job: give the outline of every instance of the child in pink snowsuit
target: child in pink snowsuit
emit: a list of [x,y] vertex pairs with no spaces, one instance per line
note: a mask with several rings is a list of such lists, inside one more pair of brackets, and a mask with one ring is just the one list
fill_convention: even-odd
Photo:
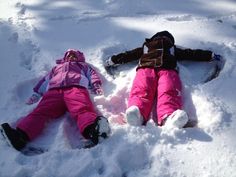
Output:
[[167,31],[162,31],[157,33],[149,39],[146,39],[141,47],[115,55],[114,55],[106,61],[105,66],[108,71],[114,66],[132,61],[139,60],[137,70],[130,93],[128,101],[128,106],[125,118],[130,125],[145,125],[150,118],[150,114],[155,101],[156,101],[156,112],[157,118],[154,118],[158,125],[164,125],[167,119],[171,120],[171,124],[179,128],[183,127],[188,122],[188,117],[186,113],[183,109],[182,94],[182,88],[177,69],[177,60],[209,61],[215,60],[219,61],[220,57],[207,50],[199,50],[183,49],[176,47],[174,37]]
[[[6,123],[1,125],[2,131],[15,149],[20,150],[25,146],[27,142],[32,140],[39,136],[44,128],[46,123],[51,119],[55,119],[63,115],[68,111],[70,115],[77,123],[80,132],[86,139],[90,139],[94,144],[98,143],[100,137],[106,138],[110,131],[109,125],[107,120],[105,117],[97,115],[89,95],[88,88],[92,89],[95,94],[102,94],[101,81],[98,74],[96,72],[90,65],[86,63],[83,53],[77,50],[69,49],[65,54],[63,59],[57,60],[57,65],[44,77],[40,80],[34,89],[35,92],[43,94],[42,99],[34,110],[29,114],[18,122],[16,130],[12,128]],[[45,93],[41,92],[42,87],[47,87]],[[36,102],[31,98],[31,103],[27,102],[30,104]]]

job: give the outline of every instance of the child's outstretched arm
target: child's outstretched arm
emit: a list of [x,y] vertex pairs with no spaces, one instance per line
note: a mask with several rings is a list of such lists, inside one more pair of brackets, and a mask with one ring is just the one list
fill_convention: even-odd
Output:
[[183,60],[200,61],[211,62],[215,62],[218,70],[222,70],[224,66],[225,61],[222,56],[213,52],[209,50],[195,49],[196,50],[190,49],[183,49],[176,47],[175,48],[175,55],[178,61],[179,60]]
[[200,61],[211,61],[212,59],[212,54],[213,52],[209,50],[193,49],[186,48],[186,49],[178,47],[175,47],[175,55],[177,60],[183,60]]
[[106,67],[122,64],[137,60],[142,56],[143,52],[143,48],[141,47],[131,50],[120,53],[116,55],[114,55],[108,58],[105,62],[104,66]]
[[225,61],[221,55],[216,54],[213,52],[209,50],[205,50],[197,49],[196,50],[190,49],[183,49],[175,47],[175,55],[177,60],[187,60],[196,61],[209,62],[213,62],[215,67],[210,71],[210,75],[204,82],[204,83],[209,81],[217,77],[223,68],[225,63]]
[[102,83],[102,82],[99,75],[96,70],[89,65],[88,66],[87,78],[88,78],[90,83],[90,87],[93,93],[99,95],[103,94]]
[[32,95],[26,100],[26,104],[29,105],[33,104],[38,102],[43,95],[48,89],[49,80],[50,74],[52,72],[50,72],[41,79],[40,79],[38,83],[34,86]]

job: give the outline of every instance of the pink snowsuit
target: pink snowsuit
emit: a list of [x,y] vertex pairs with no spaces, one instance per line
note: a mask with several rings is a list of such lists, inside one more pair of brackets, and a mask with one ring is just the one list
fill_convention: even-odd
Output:
[[157,115],[157,122],[160,126],[162,124],[164,119],[176,110],[178,109],[182,109],[182,103],[181,90],[182,92],[181,82],[178,73],[174,70],[160,69],[156,70],[151,68],[142,68],[138,69],[135,77],[133,83],[129,97],[128,103],[128,107],[136,105],[139,109],[144,119],[144,124],[149,120],[153,105],[155,105],[155,98],[157,98],[157,103],[156,107]]
[[[31,140],[37,137],[42,131],[45,126],[46,122],[52,119],[55,119],[65,114],[66,110],[69,112],[71,117],[76,120],[78,126],[82,135],[85,128],[95,122],[97,115],[92,102],[89,95],[88,88],[96,89],[93,85],[101,85],[101,81],[98,75],[94,69],[89,65],[85,61],[84,55],[79,51],[72,50],[68,50],[65,54],[64,58],[57,61],[57,65],[41,80],[38,83],[34,89],[36,92],[46,81],[48,82],[47,87],[48,91],[44,94],[41,100],[35,109],[29,114],[18,122],[17,127],[24,131],[28,136]],[[67,60],[67,55],[72,52],[77,56],[76,61],[71,61]]]

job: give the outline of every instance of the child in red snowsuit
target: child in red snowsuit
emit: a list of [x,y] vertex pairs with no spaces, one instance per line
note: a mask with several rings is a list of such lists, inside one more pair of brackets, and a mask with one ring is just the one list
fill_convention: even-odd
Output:
[[[57,65],[44,77],[40,80],[34,89],[35,93],[41,93],[40,88],[44,86],[47,91],[42,95],[42,99],[34,110],[17,123],[16,129],[11,128],[9,124],[5,123],[1,125],[1,131],[15,149],[20,150],[26,146],[27,142],[31,141],[40,135],[45,126],[46,122],[52,119],[55,119],[63,115],[67,111],[69,112],[71,117],[76,121],[82,135],[87,139],[91,139],[94,144],[98,143],[100,137],[107,138],[110,132],[109,124],[106,118],[100,115],[97,115],[89,95],[88,88],[90,88],[97,94],[102,94],[101,81],[97,73],[90,65],[86,63],[83,53],[77,50],[69,49],[65,54],[63,58],[57,61]],[[28,103],[29,104],[35,102],[32,96]]]
[[181,80],[180,80],[177,69],[177,61],[183,60],[202,61],[208,62],[213,60],[220,61],[221,57],[208,50],[199,50],[183,49],[176,47],[174,37],[167,31],[162,31],[157,33],[149,39],[146,39],[142,46],[138,48],[115,55],[114,55],[106,61],[105,66],[107,68],[133,61],[139,60],[137,70],[130,93],[128,101],[128,106],[125,118],[130,125],[145,125],[149,119],[152,108],[156,99],[157,103],[156,109],[157,117],[155,121],[160,126],[165,124],[166,120],[170,120],[171,124],[179,128],[183,127],[188,121],[188,117],[186,113],[183,109]]

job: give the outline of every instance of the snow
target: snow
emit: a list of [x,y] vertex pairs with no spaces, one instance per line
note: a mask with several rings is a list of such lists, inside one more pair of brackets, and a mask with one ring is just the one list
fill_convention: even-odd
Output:
[[[102,75],[104,95],[92,97],[98,109],[104,116],[108,117],[111,124],[112,132],[111,137],[95,147],[88,149],[79,149],[83,140],[74,123],[67,115],[49,123],[42,135],[30,144],[34,146],[46,147],[49,151],[36,156],[25,156],[7,145],[4,141],[0,141],[0,177],[76,177],[80,176],[93,177],[97,176],[112,177],[141,177],[145,176],[156,177],[191,177],[195,176],[208,177],[236,177],[236,143],[235,139],[236,129],[235,85],[236,69],[236,37],[236,2],[232,0],[217,0],[213,1],[197,0],[182,1],[174,0],[170,1],[162,0],[128,0],[104,0],[98,1],[86,0],[69,0],[65,1],[53,0],[49,1],[37,0],[17,0],[5,1],[1,0],[0,5],[0,56],[1,60],[0,79],[0,90],[1,94],[0,109],[1,116],[0,123],[8,122],[14,125],[18,119],[31,111],[36,105],[27,106],[24,101],[31,95],[33,86],[54,64],[56,59],[61,57],[67,48],[79,49],[84,52],[88,63],[92,64]],[[109,56],[141,45],[145,37],[149,37],[161,30],[168,30],[174,35],[177,44],[184,47],[210,49],[224,56],[226,60],[225,66],[218,77],[207,83],[202,82],[209,67],[202,64],[180,63],[180,74],[184,87],[184,96],[185,108],[191,119],[198,119],[198,125],[192,128],[178,129],[167,127],[156,127],[152,121],[144,127],[132,127],[122,123],[121,119],[124,115],[130,88],[135,72],[135,63],[119,66],[116,78],[109,76],[103,67],[103,61]]]

